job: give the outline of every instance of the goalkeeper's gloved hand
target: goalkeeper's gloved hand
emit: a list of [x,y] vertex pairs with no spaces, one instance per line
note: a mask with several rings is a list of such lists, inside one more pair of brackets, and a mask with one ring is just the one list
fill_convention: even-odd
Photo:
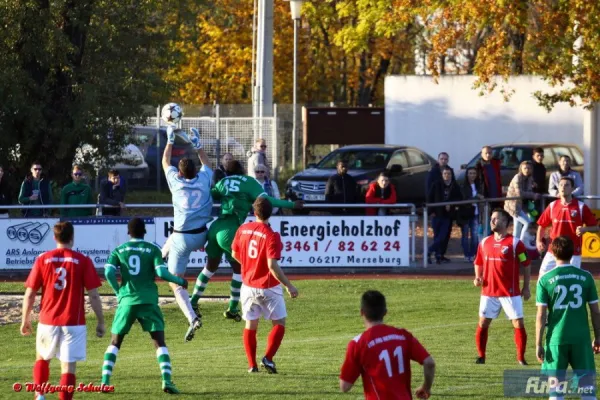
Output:
[[194,128],[190,128],[190,133],[188,133],[188,137],[192,144],[194,149],[198,150],[202,149],[202,145],[200,141],[200,135],[198,129]]
[[173,125],[169,125],[167,128],[167,143],[173,145],[175,142],[175,134],[174,130],[175,126]]

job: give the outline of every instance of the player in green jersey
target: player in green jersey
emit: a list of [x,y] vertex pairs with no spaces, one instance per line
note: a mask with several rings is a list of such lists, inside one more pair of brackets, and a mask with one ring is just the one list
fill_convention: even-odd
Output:
[[[162,258],[161,249],[155,244],[145,241],[143,237],[146,233],[144,220],[138,218],[132,218],[128,224],[128,233],[131,239],[117,248],[111,253],[105,266],[105,277],[117,295],[118,305],[113,321],[111,332],[112,340],[104,355],[104,361],[102,369],[102,383],[109,385],[118,352],[126,335],[135,321],[139,321],[144,331],[149,332],[156,348],[156,354],[161,371],[163,391],[170,394],[179,394],[178,390],[171,380],[171,365],[169,353],[165,342],[164,327],[164,319],[158,304],[158,289],[155,282],[156,276],[187,289],[187,281],[170,273]],[[120,269],[121,275],[121,285],[117,282],[116,269]]]
[[[551,250],[557,261],[557,267],[546,273],[538,280],[536,300],[537,305],[536,332],[537,358],[543,364],[541,373],[555,379],[548,382],[563,380],[569,364],[575,372],[583,372],[579,376],[579,387],[591,387],[595,382],[595,369],[594,352],[600,351],[600,309],[598,305],[598,295],[592,274],[569,264],[575,248],[573,242],[568,236],[560,236],[551,243]],[[590,310],[595,339],[592,344],[590,334],[586,304]],[[551,386],[551,398],[564,398]],[[544,348],[543,339],[546,322],[548,329]],[[582,399],[590,399],[596,396],[582,396]],[[591,382],[585,382],[589,378],[593,378]]]
[[230,298],[228,309],[224,312],[224,316],[237,322],[242,321],[239,309],[239,299],[242,282],[241,277],[241,266],[232,256],[231,246],[238,228],[243,224],[252,208],[252,204],[259,196],[266,196],[274,207],[287,208],[300,208],[304,205],[302,201],[293,202],[274,198],[267,195],[260,184],[253,178],[244,174],[244,170],[238,160],[229,160],[225,166],[226,177],[220,180],[211,190],[211,195],[214,201],[220,201],[221,205],[220,215],[211,225],[208,232],[208,240],[206,251],[208,259],[207,265],[197,278],[191,302],[193,308],[199,316],[198,303],[210,279],[219,267],[223,255],[224,253],[233,270],[230,291]]

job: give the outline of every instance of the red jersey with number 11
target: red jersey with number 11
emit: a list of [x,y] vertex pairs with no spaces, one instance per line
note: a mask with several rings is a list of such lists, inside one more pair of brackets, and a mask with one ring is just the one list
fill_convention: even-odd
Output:
[[282,244],[279,234],[273,231],[269,225],[261,222],[251,222],[242,225],[238,229],[232,245],[232,249],[241,263],[241,269],[242,281],[246,286],[254,288],[270,288],[281,284],[271,273],[268,267],[268,259],[281,259]]
[[348,346],[344,363],[341,370],[340,379],[349,383],[353,383],[362,375],[365,398],[369,400],[381,399],[394,400],[412,400],[411,387],[411,373],[410,360],[417,361],[420,365],[429,357],[429,353],[409,331],[383,324],[372,327],[353,339]]
[[25,285],[36,292],[42,287],[42,295],[39,322],[43,324],[57,326],[74,326],[85,325],[85,312],[84,308],[85,298],[84,289],[89,290],[101,287],[101,282],[90,258],[70,249],[62,248],[52,250],[39,255],[35,261]]

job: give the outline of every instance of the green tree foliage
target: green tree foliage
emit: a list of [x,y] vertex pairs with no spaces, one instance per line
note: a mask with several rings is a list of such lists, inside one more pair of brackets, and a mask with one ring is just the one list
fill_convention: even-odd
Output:
[[[167,88],[162,82],[160,71],[169,68],[168,41],[173,28],[162,19],[169,7],[168,1],[138,0],[113,1],[109,0],[1,0],[0,8],[0,162],[15,169],[18,176],[24,176],[32,160],[39,160],[49,170],[51,177],[59,181],[67,179],[77,148],[86,143],[97,149],[96,157],[104,159],[111,154],[119,154],[132,124],[142,121],[144,105],[155,104]],[[86,161],[93,162],[92,157],[88,154]]]

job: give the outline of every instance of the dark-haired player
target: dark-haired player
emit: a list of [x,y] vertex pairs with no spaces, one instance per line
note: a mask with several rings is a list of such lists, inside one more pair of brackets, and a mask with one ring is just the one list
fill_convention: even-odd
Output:
[[[163,392],[174,394],[180,393],[171,380],[172,371],[169,353],[165,343],[164,326],[164,319],[158,304],[158,289],[155,282],[156,276],[187,289],[187,281],[170,273],[162,258],[161,250],[157,245],[143,240],[146,233],[144,221],[139,218],[132,218],[128,224],[128,232],[130,240],[116,248],[109,257],[105,269],[105,276],[110,285],[116,293],[119,303],[114,317],[111,331],[112,335],[111,343],[105,352],[102,370],[102,383],[109,385],[118,352],[126,335],[135,321],[140,323],[143,330],[149,333],[155,345],[157,358],[161,371]],[[121,285],[117,282],[116,273],[119,268],[121,275]]]
[[[84,305],[85,301],[84,288],[88,293],[91,305],[97,319],[96,336],[102,337],[105,331],[101,300],[97,288],[102,285],[90,258],[72,249],[74,242],[74,230],[71,222],[58,222],[53,229],[57,248],[43,253],[37,257],[25,285],[27,289],[24,296],[22,322],[20,330],[22,335],[30,335],[32,331],[31,314],[37,291],[41,288],[43,292],[36,338],[36,361],[33,371],[34,384],[39,385],[49,381],[49,361],[56,356],[61,362],[61,372],[60,385],[75,385],[76,362],[86,360],[86,350],[87,334]],[[73,399],[73,392],[59,392],[60,400]],[[36,399],[45,399],[42,393],[35,393]]]
[[407,400],[412,399],[411,390],[411,360],[423,365],[424,371],[424,384],[415,391],[416,398],[427,399],[430,395],[435,373],[435,362],[428,352],[409,331],[388,325],[383,322],[384,317],[387,313],[386,301],[384,295],[377,291],[369,290],[362,295],[360,311],[366,330],[351,341],[348,345],[346,354],[339,378],[340,390],[347,393],[353,386],[358,377],[362,376],[365,399],[369,400],[382,399],[388,399]]
[[[523,304],[521,296],[527,301],[530,297],[530,261],[527,257],[527,250],[522,242],[508,233],[508,227],[512,217],[502,209],[497,209],[491,214],[490,226],[493,233],[482,240],[479,245],[476,258],[474,262],[475,273],[474,286],[482,287],[479,312],[479,322],[476,330],[475,339],[478,353],[477,364],[485,364],[488,330],[492,320],[498,317],[502,309],[514,326],[514,339],[517,350],[517,359],[520,365],[527,365],[525,358],[525,353],[527,337],[523,319]],[[520,288],[520,268],[521,264],[524,268],[523,289]]]
[[261,363],[269,373],[278,373],[273,359],[284,337],[287,312],[283,295],[282,284],[292,298],[298,297],[298,291],[291,283],[279,266],[277,260],[281,258],[282,243],[279,234],[273,231],[269,224],[269,219],[272,214],[273,207],[268,199],[260,196],[253,204],[257,221],[244,224],[237,230],[232,247],[232,257],[241,264],[241,274],[243,282],[241,293],[242,313],[246,324],[243,336],[245,350],[249,364],[249,372],[258,372],[256,361],[256,333],[261,314],[266,320],[271,320],[273,327],[269,335],[265,354]]
[[[191,252],[200,249],[205,245],[207,236],[207,223],[211,220],[212,202],[210,191],[212,171],[209,167],[209,159],[201,145],[198,131],[192,128],[192,133],[188,135],[195,149],[202,164],[201,170],[197,172],[194,162],[188,158],[183,158],[179,161],[178,168],[171,166],[171,153],[175,138],[174,128],[170,125],[167,129],[168,141],[163,154],[162,164],[171,193],[174,211],[174,221],[173,232],[168,241],[169,253],[168,264],[169,272],[183,278],[185,273]],[[185,336],[186,341],[193,339],[195,332],[201,325],[201,320],[192,307],[187,290],[175,283],[170,283],[177,303],[190,324]]]
[[242,285],[242,279],[240,273],[240,265],[232,256],[231,246],[237,230],[244,222],[252,208],[253,202],[260,197],[266,197],[274,207],[287,208],[302,208],[302,201],[293,202],[274,198],[267,195],[260,183],[253,178],[244,174],[243,166],[236,160],[229,160],[225,166],[226,176],[215,185],[211,191],[212,198],[221,203],[220,215],[210,226],[208,234],[208,242],[206,249],[208,260],[207,265],[197,278],[191,302],[197,314],[199,300],[203,293],[210,279],[219,267],[223,253],[233,269],[230,298],[228,309],[224,312],[224,316],[237,322],[241,321],[239,306],[240,289]]

